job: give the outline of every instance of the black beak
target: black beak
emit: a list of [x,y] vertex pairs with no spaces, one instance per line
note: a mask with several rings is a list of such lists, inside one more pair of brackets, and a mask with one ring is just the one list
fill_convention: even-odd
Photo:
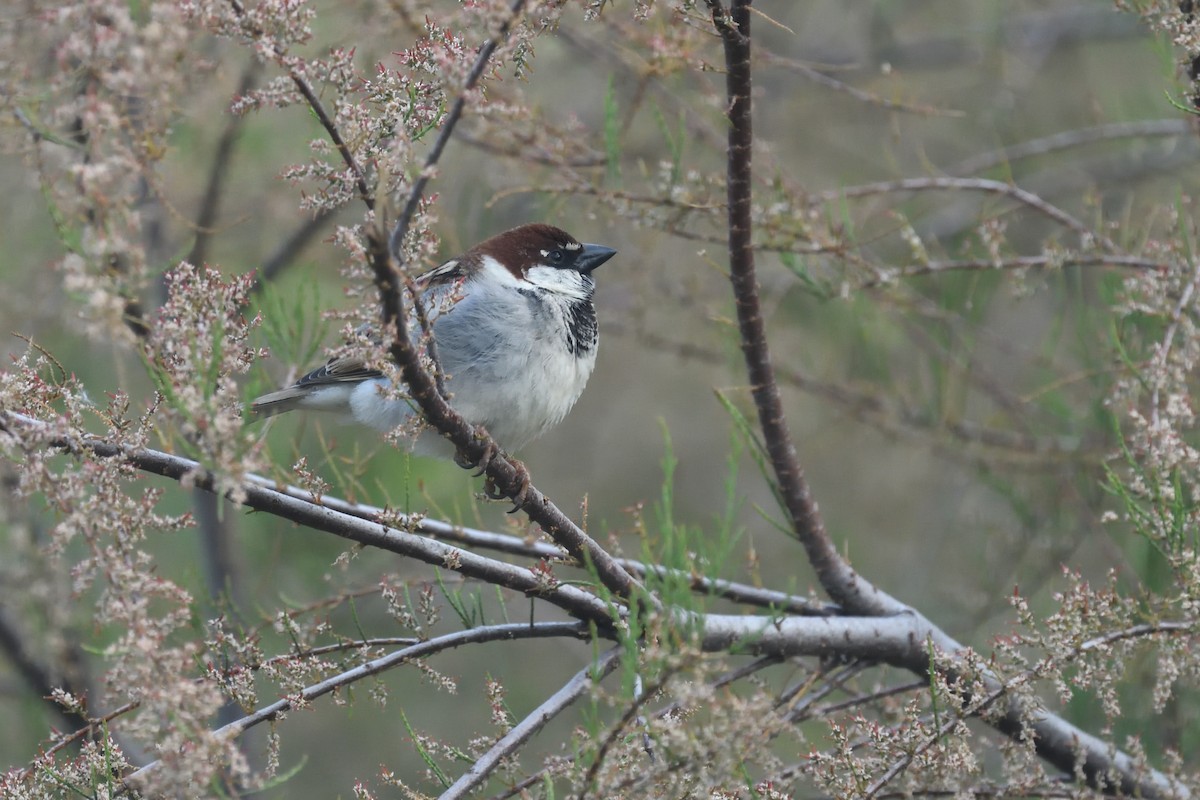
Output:
[[605,246],[593,244],[583,244],[582,250],[575,258],[574,269],[583,274],[589,274],[616,254],[616,250]]

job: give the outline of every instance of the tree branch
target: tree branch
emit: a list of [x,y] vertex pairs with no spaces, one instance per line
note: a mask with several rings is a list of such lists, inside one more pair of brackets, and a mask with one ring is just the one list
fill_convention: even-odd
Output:
[[844,187],[840,189],[817,193],[811,196],[824,201],[836,201],[840,199],[901,192],[924,191],[975,191],[1006,196],[1038,212],[1065,227],[1078,233],[1084,242],[1094,240],[1110,253],[1121,253],[1120,249],[1108,237],[1033,193],[1006,182],[980,178],[934,177],[921,177]]
[[[338,151],[341,158],[353,175],[356,188],[363,203],[372,211],[375,207],[375,199],[362,168],[358,163],[336,124],[327,112],[309,81],[295,69],[287,65],[286,53],[282,51],[278,45],[272,45],[272,51],[278,63],[283,67]],[[228,0],[236,15],[244,24],[245,10],[240,0]],[[263,37],[263,32],[246,24],[247,32],[255,39]]]
[[424,166],[412,187],[407,200],[389,238],[389,250],[398,261],[402,261],[401,255],[404,241],[433,172],[465,108],[467,94],[477,85],[492,55],[501,42],[507,39],[512,26],[521,14],[526,0],[513,0],[507,17],[495,34],[488,39],[480,48],[476,59],[466,77],[462,90],[447,113],[438,136],[426,159]]
[[837,602],[852,608],[872,607],[855,597],[859,586],[853,572],[845,565],[828,535],[799,461],[783,411],[781,397],[774,374],[761,307],[752,238],[752,170],[751,61],[749,0],[735,0],[728,14],[717,0],[709,0],[713,22],[721,36],[725,50],[729,124],[727,194],[730,272],[742,349],[756,410],[782,501],[792,519],[793,527],[826,591]]
[[[466,527],[417,515],[398,515],[380,507],[357,503],[327,495],[315,499],[311,492],[298,486],[282,484],[259,475],[249,474],[245,480],[298,499],[313,502],[348,515],[376,522],[391,519],[400,529],[466,545],[474,549],[482,549],[552,562],[563,561],[569,566],[582,567],[583,562],[571,560],[561,547],[542,541],[530,541],[523,537]],[[826,616],[835,615],[840,611],[836,606],[818,603],[807,597],[717,578],[711,578],[659,565],[619,557],[615,562],[633,575],[643,577],[648,573],[678,579],[686,577],[692,590],[699,594],[714,596],[737,603],[771,609],[787,614]]]
[[575,702],[583,693],[610,673],[619,663],[623,647],[617,646],[602,654],[596,662],[585,667],[574,675],[567,683],[523,719],[498,741],[463,774],[456,782],[440,795],[440,800],[459,800],[482,785],[503,759],[511,755],[523,744],[542,729],[548,722]]
[[[342,687],[400,665],[463,645],[489,642],[572,636],[584,639],[589,633],[589,624],[582,622],[545,622],[532,624],[520,623],[478,627],[433,638],[371,661],[304,688],[295,697],[286,697],[213,731],[212,735],[218,737],[237,737],[252,727],[275,718],[297,705],[309,702]],[[141,785],[162,762],[156,760],[125,777],[122,783],[127,790]]]
[[1191,121],[1184,119],[1167,118],[1163,119],[1103,124],[1087,128],[1066,131],[1015,144],[967,158],[945,169],[948,175],[972,175],[1018,160],[1045,155],[1056,151],[1119,138],[1144,137],[1175,137],[1191,135],[1194,131]]

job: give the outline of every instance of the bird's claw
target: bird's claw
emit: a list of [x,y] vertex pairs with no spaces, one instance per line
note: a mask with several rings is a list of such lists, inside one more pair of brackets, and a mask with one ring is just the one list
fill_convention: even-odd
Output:
[[476,465],[478,470],[473,473],[473,477],[478,477],[484,474],[491,463],[494,459],[497,453],[497,449],[490,441],[485,447],[485,452],[479,459]]
[[516,472],[517,491],[510,495],[501,491],[497,486],[494,478],[490,475],[485,478],[483,489],[484,496],[492,500],[502,500],[510,497],[515,506],[507,513],[516,513],[526,501],[531,482],[530,474],[522,462],[504,453],[487,434],[483,426],[477,426],[475,430],[476,437],[484,446],[484,453],[476,460],[470,459],[460,451],[455,453],[455,463],[465,469],[475,468],[474,478],[485,474],[497,456],[505,456]]
[[516,493],[511,497],[514,504],[513,508],[506,513],[512,514],[518,512],[526,501],[529,489],[531,485],[531,478],[528,470],[522,462],[518,460],[510,458],[510,462],[516,471],[519,487]]
[[494,479],[490,476],[485,479],[484,488],[485,496],[493,500],[511,499],[514,505],[507,513],[514,513],[520,510],[526,501],[531,483],[531,479],[528,470],[522,462],[516,459],[509,457],[510,462],[516,471],[518,488],[516,492],[509,495],[502,492],[496,484]]
[[464,450],[456,450],[453,457],[455,464],[459,467],[466,470],[476,469],[472,476],[477,477],[483,474],[497,453],[497,449],[494,443],[490,439],[482,426],[475,426],[474,435],[476,439],[484,444],[484,453],[477,459],[470,457]]

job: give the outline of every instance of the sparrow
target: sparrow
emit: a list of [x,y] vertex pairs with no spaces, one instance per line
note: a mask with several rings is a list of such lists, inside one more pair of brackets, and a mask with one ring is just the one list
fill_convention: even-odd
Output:
[[[593,271],[614,256],[617,250],[597,244],[582,244],[560,228],[544,224],[525,224],[494,236],[415,278],[451,405],[470,424],[485,427],[502,446],[518,450],[564,419],[582,393],[595,365],[598,343]],[[265,417],[296,409],[336,412],[352,421],[381,432],[390,431],[420,415],[415,402],[392,390],[388,378],[356,357],[335,357],[286,388],[255,398],[250,409],[255,416]],[[440,437],[419,435],[411,448],[419,454],[447,455],[447,444]],[[413,320],[409,328],[417,336],[421,327]]]

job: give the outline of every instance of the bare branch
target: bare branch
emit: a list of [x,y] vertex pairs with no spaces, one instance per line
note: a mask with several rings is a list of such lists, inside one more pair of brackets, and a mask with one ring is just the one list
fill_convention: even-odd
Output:
[[1112,123],[1075,130],[1066,131],[1008,146],[971,157],[949,167],[945,171],[951,175],[967,175],[976,174],[1000,165],[1023,159],[1045,155],[1057,151],[1120,138],[1145,137],[1170,137],[1190,135],[1193,131],[1192,123],[1183,119],[1167,119]]
[[[392,519],[401,529],[467,545],[475,549],[483,549],[552,562],[564,561],[568,566],[583,567],[582,561],[572,560],[562,548],[542,541],[530,541],[525,538],[491,531],[486,531],[419,516],[398,515],[380,507],[351,502],[326,494],[316,500],[308,490],[292,485],[285,485],[261,476],[249,474],[245,480],[298,499],[315,502],[325,507],[362,519],[373,521]],[[686,578],[693,591],[747,605],[773,609],[782,613],[825,616],[838,614],[838,607],[819,603],[808,597],[721,579],[716,579],[635,560],[621,558],[615,562],[638,577],[650,573],[675,579]]]
[[855,596],[859,585],[829,538],[797,456],[784,413],[768,345],[759,296],[752,236],[752,186],[751,61],[749,0],[735,0],[728,15],[718,2],[709,0],[713,21],[725,46],[729,123],[727,196],[729,240],[730,275],[736,306],[741,345],[757,413],[777,482],[778,492],[792,520],[794,531],[802,543],[823,587],[836,602],[852,607],[863,605]]
[[[479,556],[471,552],[407,532],[345,514],[307,500],[301,500],[255,483],[245,483],[243,505],[365,545],[375,547],[537,597],[560,607],[580,619],[593,621],[603,630],[613,623],[611,605],[571,585],[551,584],[528,569]],[[216,486],[215,477],[192,460],[153,450],[120,447],[97,439],[62,436],[53,439],[49,444],[73,453],[90,452],[101,458],[120,458],[141,470],[176,480],[188,478],[196,488],[214,493]],[[0,412],[0,429],[15,429],[22,425],[45,426],[42,422],[11,412]]]
[[[284,52],[276,46],[272,46],[276,59],[286,70],[288,75],[335,146],[347,167],[355,177],[355,183],[361,199],[368,208],[373,210],[375,206],[375,199],[366,179],[365,173],[358,163],[348,145],[344,140],[339,129],[322,104],[316,91],[305,77],[293,68],[287,66]],[[240,0],[229,0],[231,7],[239,18],[245,18],[245,10]],[[256,38],[261,38],[263,33],[247,25],[248,32]]]
[[903,267],[896,271],[861,284],[861,288],[876,288],[900,279],[940,274],[948,272],[1033,269],[1075,267],[1111,266],[1137,270],[1148,270],[1165,273],[1170,266],[1161,261],[1135,256],[1116,255],[1048,254],[1047,255],[1012,257],[996,261],[984,259],[970,259],[935,261]]
[[1005,182],[981,178],[923,177],[845,187],[818,193],[811,196],[826,201],[912,191],[975,191],[1006,196],[1038,212],[1052,220],[1079,234],[1084,244],[1095,239],[1106,251],[1119,253],[1120,249],[1109,239],[1095,229],[1086,225],[1063,210],[1044,200],[1040,196]]
[[[587,637],[590,626],[581,622],[545,622],[530,624],[508,624],[479,627],[440,636],[402,649],[333,676],[303,689],[294,697],[286,697],[212,732],[219,737],[236,737],[260,723],[274,719],[299,703],[307,703],[335,690],[400,665],[460,646],[495,641],[513,641],[534,638]],[[124,787],[138,787],[159,765],[161,761],[153,761],[124,778]]]
[[506,40],[513,25],[521,13],[526,0],[513,0],[508,16],[497,31],[480,47],[476,60],[467,75],[462,89],[444,118],[440,132],[426,159],[423,169],[414,183],[405,204],[389,238],[389,250],[396,259],[401,261],[403,243],[415,214],[423,197],[425,189],[432,177],[433,169],[437,164],[463,113],[468,93],[473,90],[481,78],[489,60],[499,44]]
[[602,654],[596,662],[587,666],[578,672],[562,687],[523,719],[498,741],[463,774],[456,782],[440,795],[440,800],[458,800],[482,785],[499,764],[539,731],[552,719],[576,701],[583,693],[618,666],[623,647],[617,646]]

